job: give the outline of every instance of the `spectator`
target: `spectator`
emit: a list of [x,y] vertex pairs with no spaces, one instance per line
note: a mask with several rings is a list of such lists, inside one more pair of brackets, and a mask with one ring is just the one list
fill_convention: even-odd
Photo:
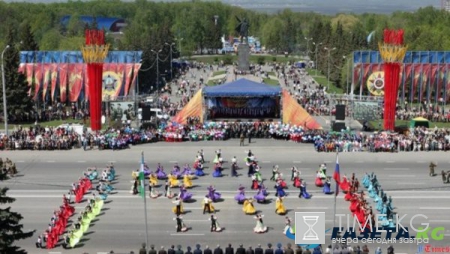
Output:
[[375,252],[375,254],[382,254],[382,252],[381,247],[378,247]]
[[285,250],[285,254],[294,254],[294,250],[293,252],[292,247],[290,243],[288,243],[286,249]]
[[[193,249],[189,246],[187,246],[187,252],[186,250],[185,254],[193,254],[191,250]],[[149,252],[149,254],[150,254],[150,253]]]
[[213,253],[209,248],[208,246],[205,246],[205,248],[203,252],[203,254],[213,254]]
[[362,254],[369,254],[369,249],[367,245],[364,245],[362,249]]
[[165,246],[161,246],[161,248],[158,252],[158,254],[167,254],[167,252],[164,247]]
[[308,248],[302,253],[305,254],[311,254],[311,252]]
[[171,245],[171,247],[168,251],[167,250],[168,254],[175,254],[175,248],[174,250],[175,246],[173,245]]
[[387,254],[394,254],[394,249],[392,245],[390,245],[387,250]]
[[261,243],[260,245],[259,243],[257,248],[255,248],[255,254],[263,254],[264,252],[262,248],[261,247]]
[[144,243],[143,242],[141,249],[139,250],[139,254],[147,254],[146,248],[146,244]]
[[268,249],[267,247],[264,253],[265,254],[274,254],[274,252],[272,248],[272,244],[270,243],[268,243]]
[[225,253],[226,254],[234,254],[234,247],[233,249],[231,242],[230,245],[229,243],[227,248],[226,246]]
[[196,248],[193,253],[194,254],[202,254],[202,250],[201,249],[200,250],[201,246],[200,244],[196,244]]
[[150,251],[149,249],[148,254],[157,254],[156,250],[154,249],[155,247],[152,243],[150,246]]
[[303,251],[302,247],[297,245],[296,249],[295,254],[302,254],[303,252]]
[[254,254],[254,251],[251,246],[249,246],[246,252],[246,254]]
[[275,250],[275,254],[283,254],[284,252],[282,248],[282,244],[280,243],[277,244],[277,249]]
[[213,254],[223,254],[223,251],[221,247],[219,246],[221,245],[217,245],[217,246],[214,250]]
[[183,252],[182,247],[181,245],[177,245],[177,251],[176,249],[175,254],[184,254],[184,250]]
[[237,247],[236,254],[245,254],[246,251],[245,250],[243,247],[243,244],[240,244],[238,249]]

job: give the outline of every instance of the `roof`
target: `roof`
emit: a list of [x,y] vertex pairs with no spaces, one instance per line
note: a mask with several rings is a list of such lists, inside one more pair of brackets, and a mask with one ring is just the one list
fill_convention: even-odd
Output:
[[278,86],[274,86],[268,85],[261,83],[256,82],[243,78],[236,81],[228,83],[221,85],[209,87],[205,87],[203,94],[206,97],[260,97],[277,96],[281,94],[281,88]]
[[417,117],[411,120],[415,121],[430,121],[428,119],[421,117]]
[[[117,23],[125,23],[124,19],[120,18],[110,17],[95,17],[98,27],[98,29],[106,29],[104,30],[109,31],[113,30],[113,25]],[[84,22],[82,23],[92,24],[94,20],[94,16],[80,16],[80,21]],[[69,23],[71,16],[69,15],[65,15],[61,20],[62,25],[66,25]]]

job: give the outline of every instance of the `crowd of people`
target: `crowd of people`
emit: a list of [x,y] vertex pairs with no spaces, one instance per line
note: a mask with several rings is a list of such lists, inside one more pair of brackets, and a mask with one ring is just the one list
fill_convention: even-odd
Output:
[[[171,245],[166,249],[163,245],[157,250],[153,244],[151,244],[148,249],[145,243],[144,243],[138,253],[141,254],[369,254],[370,252],[368,245],[358,246],[340,245],[323,247],[320,245],[312,249],[306,247],[302,247],[298,245],[294,248],[289,242],[284,247],[282,243],[278,243],[274,247],[270,242],[265,246],[259,244],[255,247],[251,246],[245,247],[241,243],[236,249],[231,243],[224,247],[218,245],[214,248],[210,248],[207,244],[204,248],[200,244],[196,244],[194,249],[188,245],[185,249],[180,245]],[[387,247],[387,254],[393,254],[394,250],[392,246]],[[380,247],[373,253],[378,254],[383,254]],[[135,252],[131,250],[130,254],[134,254]],[[110,254],[115,253],[112,250]]]
[[450,151],[450,129],[442,128],[436,128],[416,127],[405,133],[395,133],[381,132],[368,134],[352,132],[341,132],[339,133],[333,132],[320,136],[320,135],[313,137],[316,151],[321,152],[333,152],[337,151],[344,152],[360,152],[364,151],[373,152],[393,152],[444,151]]

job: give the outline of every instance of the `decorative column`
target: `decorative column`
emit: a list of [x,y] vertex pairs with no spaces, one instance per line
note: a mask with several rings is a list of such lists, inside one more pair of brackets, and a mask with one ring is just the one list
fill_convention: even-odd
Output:
[[83,59],[87,65],[88,82],[89,86],[90,113],[91,127],[92,131],[97,131],[101,130],[101,120],[102,98],[102,85],[103,63],[108,53],[109,45],[105,44],[105,36],[103,30],[91,29],[85,30],[85,44],[82,48]]
[[379,44],[379,50],[384,63],[384,130],[389,131],[393,131],[395,127],[395,112],[400,80],[400,71],[407,48],[404,44],[404,30],[394,30],[384,29],[384,41]]

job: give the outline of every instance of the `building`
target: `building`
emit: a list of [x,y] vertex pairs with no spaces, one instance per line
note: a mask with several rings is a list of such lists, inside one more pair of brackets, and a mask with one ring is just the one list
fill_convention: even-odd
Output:
[[[127,26],[127,25],[124,19],[120,18],[110,17],[102,17],[84,16],[80,16],[80,21],[88,25],[91,25],[94,21],[94,19],[97,23],[99,29],[103,29],[108,33],[114,34],[117,33],[121,33],[122,29]],[[61,24],[64,26],[68,25],[69,21],[70,21],[71,17],[70,15],[65,15],[61,20]]]

